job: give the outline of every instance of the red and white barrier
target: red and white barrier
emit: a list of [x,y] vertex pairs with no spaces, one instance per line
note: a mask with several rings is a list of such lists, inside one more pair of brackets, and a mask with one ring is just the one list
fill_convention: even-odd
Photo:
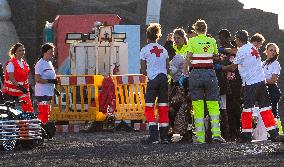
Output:
[[115,78],[115,79],[117,85],[124,84],[138,84],[145,83],[147,82],[146,78],[147,80],[146,76],[142,75],[115,75],[111,77]]
[[56,125],[56,132],[59,133],[71,133],[69,132],[74,133],[78,133],[80,130],[80,125],[75,125],[75,124],[73,125]]
[[149,127],[147,123],[134,123],[134,129],[138,131],[138,130],[141,131],[148,131],[149,129]]
[[58,77],[60,85],[83,85],[94,84],[94,77],[92,76],[61,76],[59,77]]

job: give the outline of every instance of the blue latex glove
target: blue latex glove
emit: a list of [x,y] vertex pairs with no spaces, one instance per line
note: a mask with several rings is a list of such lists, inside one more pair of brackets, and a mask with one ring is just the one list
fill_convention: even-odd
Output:
[[219,48],[218,49],[219,54],[220,53],[224,53],[225,52],[225,48],[221,47]]
[[220,64],[214,64],[214,69],[218,71],[218,70],[222,70],[222,65]]
[[179,78],[178,83],[179,81],[179,86],[182,87],[183,87],[183,85],[185,81],[186,77],[183,75],[182,74]]

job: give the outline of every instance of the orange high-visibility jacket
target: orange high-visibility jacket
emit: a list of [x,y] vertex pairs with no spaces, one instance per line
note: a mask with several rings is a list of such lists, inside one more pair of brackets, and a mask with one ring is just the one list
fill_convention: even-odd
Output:
[[[29,90],[29,86],[28,79],[30,71],[28,64],[24,61],[24,68],[21,68],[19,64],[18,63],[16,58],[12,58],[6,63],[6,67],[10,61],[11,62],[12,62],[14,66],[14,77],[17,82],[21,85],[28,90]],[[8,73],[6,69],[5,72],[5,78],[4,82],[3,93],[6,93],[12,96],[16,96],[19,97],[23,95],[24,95],[24,93],[12,83],[9,79]]]

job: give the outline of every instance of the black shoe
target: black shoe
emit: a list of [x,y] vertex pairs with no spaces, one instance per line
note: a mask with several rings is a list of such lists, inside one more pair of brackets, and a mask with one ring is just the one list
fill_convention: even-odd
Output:
[[253,140],[251,139],[240,138],[236,140],[236,143],[249,143]]
[[169,142],[168,134],[169,128],[170,127],[159,127],[160,137],[160,138],[162,142],[160,143],[168,144]]
[[284,152],[284,144],[282,142],[279,147],[279,148],[278,152],[283,154]]
[[157,140],[151,140],[150,138],[146,138],[148,139],[141,140],[141,144],[146,144],[144,145],[153,144],[157,144],[160,142]]
[[49,138],[46,140],[50,141],[54,141],[54,140],[53,136],[52,138]]
[[130,125],[129,127],[129,123],[128,125],[125,121],[121,121],[115,128],[115,130],[120,131],[132,132],[135,131]]
[[280,135],[274,138],[271,138],[271,141],[274,142],[279,142],[284,143],[284,135]]
[[250,132],[242,132],[239,139],[235,142],[238,143],[250,143],[252,140],[252,133]]
[[165,139],[163,141],[162,139],[160,143],[163,144],[169,144],[169,140]]
[[141,140],[141,143],[144,144],[158,144],[159,142],[159,135],[158,126],[156,125],[150,125],[149,128],[149,135],[150,135],[148,139],[144,140]]
[[273,129],[268,131],[270,138],[269,139],[273,142],[284,142],[284,136],[283,135],[279,136],[277,129]]
[[216,137],[212,137],[212,143],[226,143],[226,140],[224,139],[220,136],[214,136]]
[[192,131],[190,131],[192,130],[188,131],[184,134],[181,136],[183,136],[181,140],[181,142],[190,143],[194,142],[193,141],[192,136]]

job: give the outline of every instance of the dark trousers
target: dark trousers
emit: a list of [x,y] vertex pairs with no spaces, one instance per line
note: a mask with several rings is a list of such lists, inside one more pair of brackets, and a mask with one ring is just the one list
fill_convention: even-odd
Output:
[[233,82],[234,81],[230,82],[230,86],[232,87],[230,94],[227,94],[226,98],[226,108],[228,116],[229,128],[230,137],[231,139],[235,139],[240,137],[240,126],[241,128],[240,120],[242,111],[241,104],[241,83]]
[[5,102],[3,96],[1,89],[0,91],[0,104],[3,104]]
[[267,86],[268,90],[270,99],[272,104],[272,112],[274,116],[274,118],[279,118],[278,108],[278,104],[281,97],[281,93],[280,90],[276,84],[270,84],[268,85]]
[[248,85],[244,86],[244,107],[245,109],[249,108],[253,108],[255,104],[255,102],[259,102],[258,103],[260,109],[262,108],[271,106],[271,102],[269,98],[268,92],[265,84],[263,80],[262,82],[256,83],[252,85]]
[[47,101],[51,101],[52,97],[53,96],[36,96],[37,103],[38,102]]
[[149,80],[147,84],[147,88],[145,98],[145,102],[148,103],[155,103],[156,96],[158,99],[157,103],[168,103],[168,88],[167,75],[165,74],[160,74],[153,79],[154,80]]

